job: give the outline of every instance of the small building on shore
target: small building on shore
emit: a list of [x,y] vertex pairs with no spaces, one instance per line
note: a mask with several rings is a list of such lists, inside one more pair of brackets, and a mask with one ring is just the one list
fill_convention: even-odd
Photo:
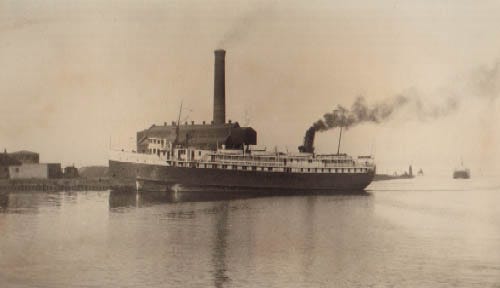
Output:
[[36,164],[30,164],[12,165],[8,167],[9,179],[48,179],[61,178],[62,176],[61,163],[38,163]]
[[68,166],[64,168],[64,178],[77,178],[79,177],[79,173],[77,168],[73,166]]
[[9,167],[13,165],[22,165],[20,164],[22,163],[15,159],[5,152],[0,154],[0,179],[8,179],[9,177]]

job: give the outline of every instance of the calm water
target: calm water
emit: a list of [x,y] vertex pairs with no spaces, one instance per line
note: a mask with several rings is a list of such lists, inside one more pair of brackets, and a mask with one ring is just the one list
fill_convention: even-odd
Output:
[[0,287],[336,287],[500,287],[500,181],[493,178],[458,180],[423,177],[418,179],[376,182],[369,186],[369,194],[349,196],[334,195],[254,197],[229,199],[226,194],[215,200],[160,193],[143,194],[110,192],[61,192],[56,193],[34,192],[0,194]]

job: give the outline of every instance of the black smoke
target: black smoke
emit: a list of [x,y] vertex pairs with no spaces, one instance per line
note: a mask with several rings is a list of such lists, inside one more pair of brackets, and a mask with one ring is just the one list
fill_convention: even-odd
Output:
[[320,132],[339,127],[349,128],[361,123],[366,122],[380,123],[388,119],[398,109],[408,104],[411,100],[406,96],[400,95],[387,101],[371,106],[371,107],[367,105],[365,99],[362,97],[358,97],[352,105],[350,109],[348,109],[340,105],[331,112],[324,114],[323,118],[313,123],[312,127],[315,131]]
[[324,114],[322,118],[313,123],[311,127],[306,131],[303,144],[299,148],[300,152],[314,153],[314,138],[316,132],[321,132],[340,127],[347,129],[362,123],[373,123],[377,124],[387,121],[398,111],[405,108],[406,114],[413,118],[420,120],[425,120],[443,117],[458,109],[460,101],[458,97],[452,96],[441,99],[440,104],[432,105],[426,105],[416,92],[401,94],[372,105],[368,105],[363,97],[357,97],[349,109],[339,104],[333,111]]
[[363,97],[358,97],[349,109],[339,105],[331,112],[324,114],[322,118],[313,123],[313,124],[306,132],[304,139],[303,145],[299,146],[299,151],[309,153],[314,153],[314,138],[316,132],[321,132],[340,127],[346,128],[346,129],[364,122],[380,123],[390,118],[393,113],[400,108],[408,104],[411,100],[409,96],[399,95],[382,103],[379,103],[369,107]]

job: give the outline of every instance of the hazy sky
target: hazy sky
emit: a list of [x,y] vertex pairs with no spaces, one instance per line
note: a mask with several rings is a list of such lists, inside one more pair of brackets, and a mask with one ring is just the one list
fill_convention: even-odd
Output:
[[[175,120],[181,100],[188,109],[183,112],[185,121],[211,121],[213,92],[213,49],[226,48],[226,118],[253,126],[258,132],[258,142],[265,146],[296,150],[307,127],[340,104],[349,107],[360,94],[369,106],[389,102],[398,94],[412,99],[411,104],[401,107],[384,123],[356,125],[343,135],[342,150],[355,155],[374,153],[381,172],[404,168],[411,163],[417,168],[448,173],[463,159],[476,173],[500,172],[500,99],[500,1],[186,1],[38,1],[0,1],[0,145],[11,151],[25,149],[41,152],[41,160],[80,165],[106,164],[109,144],[114,148],[132,148],[136,131],[157,123]],[[337,129],[317,134],[317,152],[336,152]]]

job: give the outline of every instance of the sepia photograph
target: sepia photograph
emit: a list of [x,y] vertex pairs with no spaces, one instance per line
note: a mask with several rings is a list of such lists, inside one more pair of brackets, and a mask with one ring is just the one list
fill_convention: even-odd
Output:
[[484,287],[500,288],[500,5],[500,1],[298,0],[0,0],[0,287],[13,288],[120,287],[148,288],[161,287]]

